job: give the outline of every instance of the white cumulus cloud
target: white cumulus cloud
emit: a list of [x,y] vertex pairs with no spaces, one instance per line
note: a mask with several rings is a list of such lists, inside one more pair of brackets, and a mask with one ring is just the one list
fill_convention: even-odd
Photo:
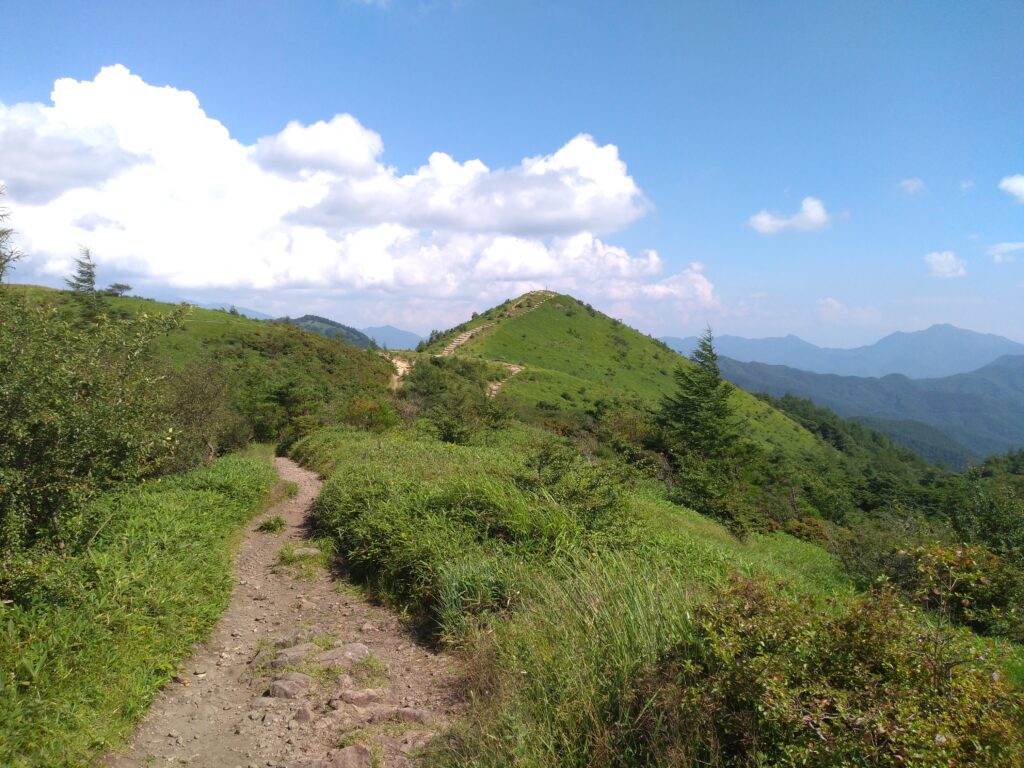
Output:
[[774,234],[789,230],[806,231],[824,228],[830,223],[830,217],[822,201],[816,198],[808,196],[803,199],[800,211],[792,216],[787,217],[764,210],[760,211],[749,218],[748,223],[753,229],[762,234]]
[[234,138],[223,124],[207,115],[192,92],[150,85],[123,66],[104,67],[92,81],[57,80],[50,103],[0,106],[0,182],[7,185],[29,271],[55,276],[68,273],[80,242],[92,248],[101,266],[123,278],[178,288],[295,291],[311,296],[351,296],[360,291],[412,302],[444,298],[450,303],[501,300],[522,290],[546,286],[597,297],[630,292],[634,297],[713,306],[714,287],[698,265],[668,276],[656,251],[630,252],[604,239],[647,213],[651,207],[615,147],[582,133],[550,153],[527,157],[512,166],[492,169],[479,159],[459,160],[439,150],[407,174],[383,163],[384,140],[352,115],[342,114],[306,125],[292,120],[279,132],[246,145]]
[[1012,262],[1016,260],[1018,252],[1024,251],[1024,242],[1005,242],[998,243],[990,247],[987,252],[992,257],[994,264],[1004,264]]
[[930,273],[933,277],[948,278],[964,277],[967,273],[967,262],[957,257],[954,251],[930,252],[924,258]]
[[1006,192],[1015,198],[1018,203],[1024,204],[1024,174],[1017,174],[1005,177],[1000,182],[999,187],[1002,191]]

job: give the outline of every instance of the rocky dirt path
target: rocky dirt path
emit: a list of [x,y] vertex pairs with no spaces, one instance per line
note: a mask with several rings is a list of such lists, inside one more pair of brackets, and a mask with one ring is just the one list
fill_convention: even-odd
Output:
[[[418,645],[391,612],[368,603],[349,583],[332,579],[323,566],[325,558],[308,541],[308,509],[319,491],[320,479],[285,458],[276,461],[281,478],[296,483],[299,490],[250,523],[235,563],[236,584],[231,602],[208,643],[198,648],[171,683],[158,696],[127,751],[106,757],[106,766],[125,768],[173,764],[210,768],[387,768],[415,765],[418,752],[462,710],[458,667],[452,659]],[[261,522],[279,516],[285,528],[277,534],[256,531]]]

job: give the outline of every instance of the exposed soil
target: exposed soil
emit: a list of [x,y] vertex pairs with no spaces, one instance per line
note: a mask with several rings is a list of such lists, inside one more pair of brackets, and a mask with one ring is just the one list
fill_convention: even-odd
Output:
[[407,360],[397,357],[392,357],[388,358],[395,367],[395,373],[391,376],[390,388],[395,391],[400,387],[402,379],[411,371],[412,364]]
[[[126,752],[108,756],[104,764],[117,768],[173,763],[208,768],[370,768],[414,765],[418,753],[462,711],[460,671],[454,659],[420,646],[391,612],[367,602],[358,590],[343,580],[333,579],[322,564],[325,559],[308,543],[308,511],[321,486],[318,477],[281,457],[276,461],[281,478],[298,484],[298,495],[285,499],[249,524],[235,564],[236,586],[230,603],[208,643],[199,647],[172,682],[157,697]],[[279,515],[286,522],[279,534],[256,531],[260,523]],[[284,546],[292,564],[282,565],[278,558]]]

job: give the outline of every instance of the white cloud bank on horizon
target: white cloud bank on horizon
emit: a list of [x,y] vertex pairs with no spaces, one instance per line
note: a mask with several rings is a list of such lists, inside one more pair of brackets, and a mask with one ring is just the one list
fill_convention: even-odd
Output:
[[924,257],[931,276],[942,278],[955,278],[967,276],[967,261],[956,256],[954,251],[944,251],[942,252],[931,252]]
[[1000,181],[999,189],[1009,194],[1015,198],[1018,203],[1024,204],[1024,174],[1018,174],[1005,177]]
[[748,219],[748,225],[756,231],[762,234],[776,234],[787,230],[806,231],[820,229],[829,225],[831,219],[822,201],[816,198],[810,196],[803,198],[800,211],[792,216],[786,217],[764,210],[755,214]]
[[651,208],[613,144],[601,145],[584,133],[550,154],[526,158],[514,167],[491,169],[477,159],[462,162],[437,151],[414,173],[402,174],[382,162],[384,140],[349,114],[306,125],[292,121],[280,132],[247,146],[232,138],[226,126],[206,115],[194,93],[150,85],[120,65],[104,67],[92,81],[57,80],[51,104],[0,105],[0,182],[5,183],[21,244],[35,270],[53,276],[69,273],[79,242],[90,247],[103,265],[124,276],[185,289],[307,290],[349,295],[358,291],[413,300],[497,301],[521,291],[544,286],[596,296],[670,302],[680,313],[717,307],[714,289],[699,263],[666,277],[661,257],[652,249],[636,256],[601,239],[642,217]]

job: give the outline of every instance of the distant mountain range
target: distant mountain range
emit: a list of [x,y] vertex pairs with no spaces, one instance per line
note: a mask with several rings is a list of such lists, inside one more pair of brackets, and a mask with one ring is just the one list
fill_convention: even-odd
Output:
[[337,338],[364,349],[369,347],[371,343],[370,337],[356,329],[326,318],[314,315],[305,315],[298,318],[281,318],[278,322],[285,322],[314,332],[329,338]]
[[389,325],[377,327],[370,327],[361,329],[362,333],[375,341],[377,345],[383,348],[398,350],[413,350],[423,338],[418,335]]
[[969,460],[1024,446],[1024,355],[1009,355],[1000,358],[971,372],[938,378],[912,379],[898,373],[876,378],[814,373],[785,366],[734,360],[724,356],[719,359],[723,375],[744,390],[780,397],[788,393],[809,399],[845,417],[856,418],[927,457],[954,467],[962,466]]
[[[849,349],[819,347],[792,335],[774,338],[754,339],[726,335],[715,338],[715,346],[719,354],[737,361],[781,365],[815,373],[865,377],[878,377],[896,373],[915,379],[943,377],[976,370],[1006,355],[1024,355],[1024,345],[1000,336],[961,329],[950,325],[934,325],[923,331],[894,333],[870,345]],[[663,337],[662,341],[683,355],[689,355],[696,346],[697,338]]]

